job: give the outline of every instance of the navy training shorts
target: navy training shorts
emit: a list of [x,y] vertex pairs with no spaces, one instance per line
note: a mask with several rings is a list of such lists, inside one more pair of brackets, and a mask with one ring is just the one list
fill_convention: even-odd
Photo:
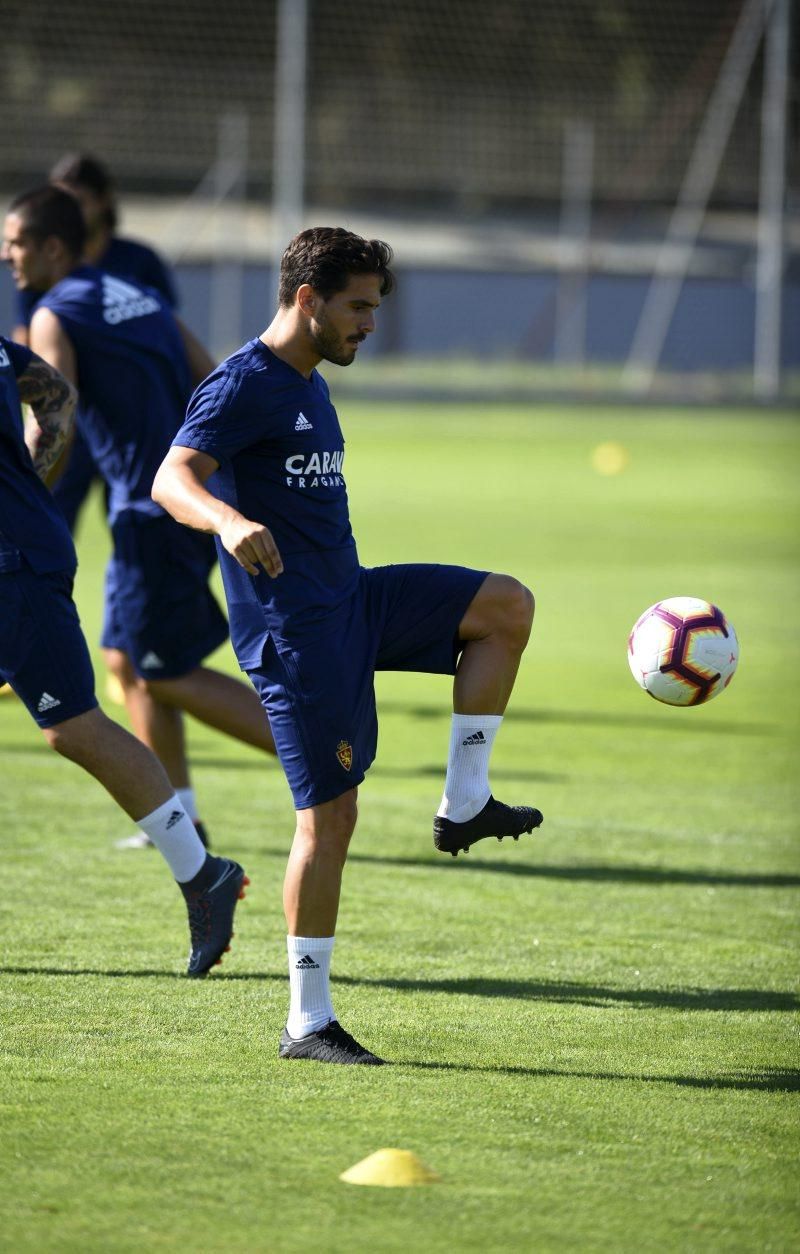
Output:
[[172,517],[132,516],[131,512],[112,523],[113,552],[105,574],[105,615],[100,645],[121,650],[128,654],[138,675],[152,679],[177,678],[191,671],[228,638],[228,622],[208,586],[211,563],[208,536],[179,525]]
[[94,676],[88,648],[72,596],[73,575],[66,572],[38,574],[26,567],[21,570],[0,574],[0,681],[8,683],[25,705],[40,728],[49,728],[97,707],[94,688]]
[[267,712],[278,753],[298,810],[325,803],[361,783],[376,754],[378,727],[374,686],[374,671],[391,669],[454,675],[461,646],[457,636],[459,623],[488,573],[455,566],[416,564],[362,569],[356,593],[321,619],[286,641],[273,634],[267,639],[260,668],[247,672]]

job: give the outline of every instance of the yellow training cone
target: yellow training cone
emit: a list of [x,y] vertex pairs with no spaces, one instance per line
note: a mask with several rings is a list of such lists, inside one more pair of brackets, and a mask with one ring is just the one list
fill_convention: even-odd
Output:
[[342,1181],[353,1184],[387,1187],[406,1187],[429,1184],[438,1181],[442,1178],[430,1169],[411,1151],[389,1148],[377,1151],[344,1172],[339,1177]]
[[615,442],[607,442],[597,445],[594,449],[591,456],[592,464],[597,473],[606,476],[611,476],[620,474],[627,468],[630,462],[630,454],[624,446]]

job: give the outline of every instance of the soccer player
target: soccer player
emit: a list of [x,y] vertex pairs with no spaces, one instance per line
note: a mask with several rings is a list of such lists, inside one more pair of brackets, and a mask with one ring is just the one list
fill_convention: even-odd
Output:
[[109,522],[114,546],[106,577],[106,614],[102,640],[107,663],[121,681],[134,731],[159,756],[173,784],[191,800],[184,746],[181,710],[266,752],[275,752],[269,726],[256,694],[244,683],[200,664],[228,636],[227,621],[208,588],[207,537],[197,537],[176,524],[150,497],[153,477],[181,421],[192,381],[204,376],[209,362],[204,351],[155,294],[81,263],[86,229],[77,200],[64,190],[48,184],[16,198],[5,220],[3,251],[17,286],[41,293],[30,327],[31,347],[79,388],[81,403],[79,420],[94,458],[110,488]]
[[296,807],[297,823],[284,884],[290,979],[290,1010],[278,1051],[282,1058],[376,1065],[382,1061],[348,1034],[336,1020],[328,984],[343,867],[356,820],[357,789],[375,755],[377,739],[374,672],[380,668],[454,674],[454,710],[445,789],[434,825],[435,847],[454,856],[485,837],[519,836],[542,823],[538,809],[506,806],[491,797],[487,763],[533,622],[533,596],[512,577],[451,566],[421,565],[361,568],[350,526],[343,466],[344,440],[326,385],[315,368],[321,360],[348,366],[374,327],[376,310],[393,285],[390,247],[339,228],[319,227],[300,233],[281,258],[279,309],[268,328],[218,367],[193,395],[185,422],[154,481],[153,496],[183,524],[216,535],[237,656],[263,700]]
[[[141,742],[105,716],[97,706],[91,662],[71,593],[76,563],[75,548],[63,517],[43,482],[67,436],[76,404],[76,391],[59,373],[27,349],[0,337],[0,656],[0,680],[8,682],[26,706],[51,747],[92,774],[159,847],[182,891],[188,907],[191,945],[187,975],[198,978],[219,962],[231,939],[235,906],[248,880],[238,862],[208,854],[158,760]],[[26,444],[20,402],[30,405],[35,418]]]
[[[79,201],[87,228],[83,260],[111,274],[157,290],[171,309],[177,308],[177,295],[174,281],[165,263],[153,249],[139,242],[116,234],[119,216],[113,183],[108,169],[97,159],[87,154],[66,154],[50,170],[49,181],[70,190]],[[52,489],[73,534],[76,527],[78,516],[94,479],[99,475],[80,429],[74,428],[72,442],[65,456],[61,472]],[[25,287],[15,293],[15,324],[11,339],[27,345],[31,317],[41,293]]]

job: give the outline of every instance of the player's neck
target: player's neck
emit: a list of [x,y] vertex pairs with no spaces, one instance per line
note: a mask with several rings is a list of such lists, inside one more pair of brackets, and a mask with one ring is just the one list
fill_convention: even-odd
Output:
[[47,286],[41,290],[47,291],[54,287],[73,272],[82,262],[73,257],[64,256],[53,263],[47,277]]
[[310,378],[312,371],[319,363],[321,357],[310,345],[301,328],[297,326],[294,320],[279,310],[272,322],[259,338],[274,355],[296,370],[306,378]]
[[96,265],[106,251],[110,242],[111,234],[106,228],[101,228],[87,237],[84,252],[83,259],[86,264],[92,265]]

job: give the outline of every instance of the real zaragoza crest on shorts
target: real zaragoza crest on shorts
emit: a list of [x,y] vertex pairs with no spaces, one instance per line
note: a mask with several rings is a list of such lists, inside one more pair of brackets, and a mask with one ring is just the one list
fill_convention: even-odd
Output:
[[337,746],[336,755],[341,765],[345,770],[349,771],[352,766],[352,747],[350,743],[345,740],[341,740]]

